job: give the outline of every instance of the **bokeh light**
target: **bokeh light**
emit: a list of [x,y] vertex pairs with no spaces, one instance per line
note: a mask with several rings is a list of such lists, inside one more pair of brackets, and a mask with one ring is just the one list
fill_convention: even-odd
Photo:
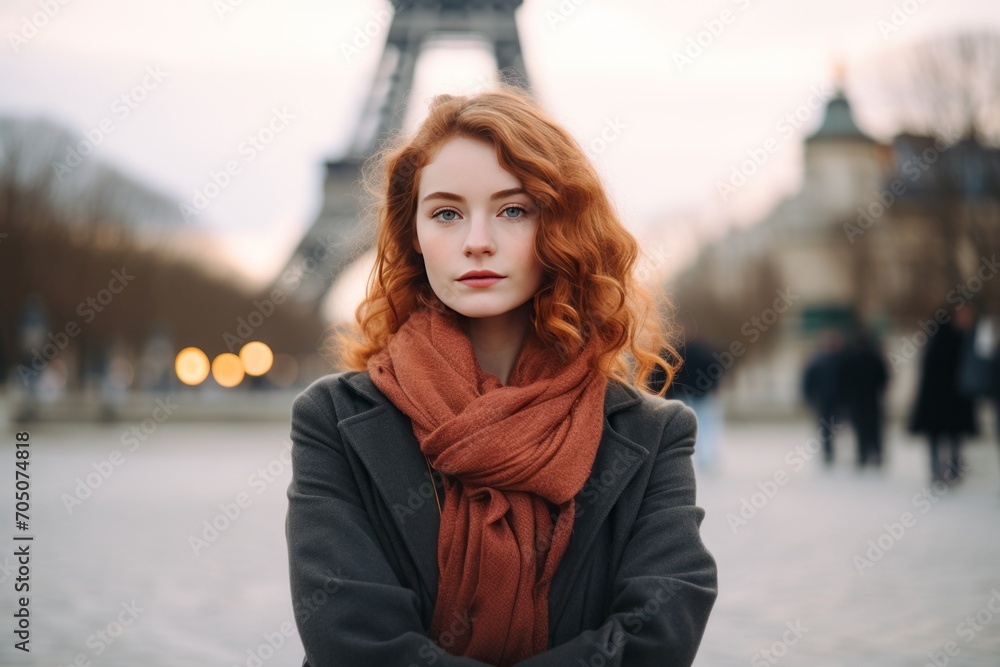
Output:
[[207,378],[210,368],[209,360],[206,354],[200,349],[196,347],[187,347],[180,351],[175,358],[175,371],[178,377],[183,383],[193,386],[200,384]]
[[246,373],[252,376],[261,376],[268,372],[272,366],[274,360],[274,356],[272,351],[268,345],[259,341],[252,341],[245,344],[241,349],[239,355]]
[[218,355],[212,362],[212,373],[213,377],[220,386],[227,387],[234,387],[240,383],[244,378],[245,372],[242,361],[238,355],[226,352]]

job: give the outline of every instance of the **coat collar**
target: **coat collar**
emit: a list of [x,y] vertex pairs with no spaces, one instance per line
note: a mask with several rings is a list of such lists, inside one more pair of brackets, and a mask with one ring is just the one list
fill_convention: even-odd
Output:
[[[345,441],[358,455],[390,511],[411,554],[431,600],[436,599],[438,581],[437,540],[427,538],[438,534],[440,518],[427,468],[409,419],[390,402],[373,384],[367,371],[341,375],[339,382],[371,402],[372,406],[340,421],[338,427]],[[641,394],[633,387],[609,378],[604,404],[605,421],[601,439],[590,477],[576,498],[574,527],[568,548],[554,576],[550,591],[550,628],[555,626],[566,606],[571,588],[602,523],[636,472],[650,455],[646,448],[613,429],[607,419],[611,414],[642,402]]]

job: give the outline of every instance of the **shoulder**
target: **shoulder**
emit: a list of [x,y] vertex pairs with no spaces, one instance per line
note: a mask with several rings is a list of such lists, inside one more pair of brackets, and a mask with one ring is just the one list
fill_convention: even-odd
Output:
[[367,371],[341,371],[323,376],[313,381],[294,398],[292,405],[292,421],[314,421],[323,419],[335,423],[341,418],[356,411],[356,402],[365,396],[364,390],[365,382],[373,388],[367,375]]
[[612,382],[609,386],[609,392],[626,392],[632,397],[625,409],[609,414],[609,422],[614,429],[625,436],[650,448],[657,447],[652,443],[659,443],[659,447],[668,447],[687,439],[693,439],[697,430],[697,420],[695,410],[680,400],[666,398],[641,391],[629,385]]

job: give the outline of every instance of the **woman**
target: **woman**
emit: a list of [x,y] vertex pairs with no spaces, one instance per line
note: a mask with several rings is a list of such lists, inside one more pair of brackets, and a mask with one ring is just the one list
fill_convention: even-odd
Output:
[[618,219],[580,147],[524,94],[504,88],[470,97],[437,96],[416,135],[384,150],[369,175],[379,196],[377,255],[366,299],[357,309],[358,330],[339,334],[338,367],[350,369],[318,379],[295,400],[292,417],[293,467],[286,529],[294,610],[308,665],[449,666],[691,665],[717,594],[717,566],[698,535],[704,511],[696,505],[692,463],[697,423],[692,410],[642,387],[654,365],[677,371],[655,353],[667,346],[650,297],[632,280],[639,247]]

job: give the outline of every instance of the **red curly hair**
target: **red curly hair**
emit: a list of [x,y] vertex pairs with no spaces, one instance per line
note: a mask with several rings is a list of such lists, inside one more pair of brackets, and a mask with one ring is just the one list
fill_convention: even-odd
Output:
[[529,94],[508,84],[469,96],[435,95],[427,116],[413,137],[406,140],[400,131],[365,164],[363,183],[372,196],[371,204],[377,224],[376,257],[364,298],[355,311],[356,324],[336,330],[330,340],[334,365],[346,370],[364,370],[370,357],[381,350],[415,308],[445,308],[430,287],[421,255],[413,248],[420,172],[443,143],[457,135],[483,140],[494,146],[500,167],[517,177],[540,209],[534,251],[545,272],[544,284],[534,296],[533,326],[537,337],[565,360],[591,336],[600,337],[598,368],[607,375],[653,394],[646,383],[655,367],[662,368],[660,395],[665,392],[681,363],[665,327],[670,318],[656,306],[658,295],[665,310],[672,306],[662,291],[655,295],[632,276],[641,252],[636,240],[620,221],[591,163],[574,139],[541,110]]

